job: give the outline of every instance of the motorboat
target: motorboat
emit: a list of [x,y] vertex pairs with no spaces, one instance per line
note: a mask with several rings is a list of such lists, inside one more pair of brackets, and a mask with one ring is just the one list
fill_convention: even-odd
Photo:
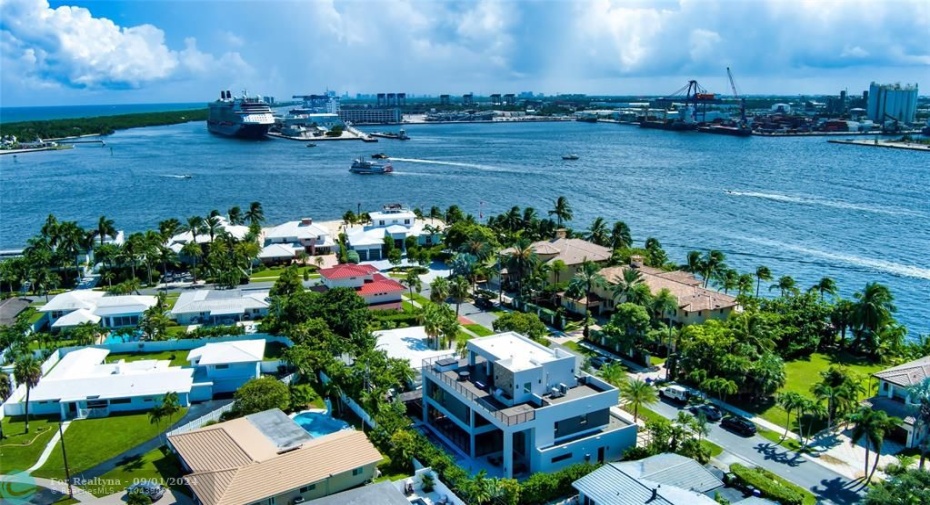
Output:
[[354,160],[349,171],[353,173],[366,175],[369,174],[388,174],[393,172],[393,167],[388,163],[378,163],[363,159],[360,157]]
[[371,154],[371,158],[376,159],[387,159],[390,157],[384,153],[377,153],[372,155]]
[[565,154],[567,155],[563,155],[562,158],[564,160],[578,160],[579,158],[579,156],[574,154]]

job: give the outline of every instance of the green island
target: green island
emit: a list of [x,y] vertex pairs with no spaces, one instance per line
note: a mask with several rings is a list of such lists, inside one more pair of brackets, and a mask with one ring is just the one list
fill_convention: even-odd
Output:
[[[408,391],[417,373],[406,360],[392,358],[377,348],[376,330],[422,326],[434,349],[464,354],[469,341],[497,332],[516,331],[545,346],[555,346],[556,336],[573,335],[564,347],[585,357],[585,369],[618,388],[623,409],[643,424],[644,439],[623,454],[630,461],[670,451],[707,464],[726,450],[707,440],[708,420],[681,411],[672,419],[648,407],[658,403],[658,388],[633,375],[634,368],[665,367],[668,378],[781,427],[783,433],[760,427],[759,435],[796,451],[805,451],[816,433],[846,423],[875,451],[902,420],[878,414],[860,402],[876,393],[868,376],[884,368],[930,355],[930,341],[925,337],[907,339],[907,330],[896,321],[893,293],[880,283],[868,283],[847,300],[839,296],[836,282],[826,276],[808,288],[762,265],[747,273],[729,267],[722,251],[691,251],[681,263],[673,261],[653,236],[635,246],[631,230],[622,220],[610,225],[600,216],[585,228],[571,229],[572,208],[563,196],[547,211],[516,207],[482,224],[456,206],[413,210],[420,220],[427,217],[443,221],[442,243],[422,247],[415,239],[404,244],[403,255],[418,267],[401,269],[401,251],[392,240],[385,240],[382,252],[406,291],[400,310],[372,311],[354,289],[337,287],[319,293],[303,285],[323,264],[304,256],[285,267],[261,267],[257,261],[264,215],[260,202],[252,202],[246,211],[234,206],[224,213],[230,223],[247,225],[251,230],[241,239],[223,231],[217,209],[204,216],[165,219],[148,231],[131,233],[120,247],[99,239],[116,233],[115,222],[103,216],[91,231],[51,215],[20,257],[0,262],[0,290],[6,298],[28,290],[36,297],[74,286],[83,252],[92,248],[105,291],[124,295],[154,288],[163,275],[180,271],[220,287],[233,288],[249,282],[274,282],[269,292],[274,309],[260,321],[260,332],[288,337],[294,345],[269,347],[265,357],[282,358],[298,377],[288,386],[270,376],[250,380],[235,393],[236,405],[225,419],[277,408],[294,413],[330,402],[335,416],[361,426],[340,399],[349,396],[374,420],[364,431],[385,458],[378,467],[385,476],[411,475],[414,458],[433,469],[449,488],[468,503],[546,503],[570,496],[572,482],[598,468],[597,464],[581,463],[553,472],[535,472],[521,480],[468,472],[447,450],[416,428],[402,403],[384,400],[398,391]],[[163,433],[170,423],[154,413],[75,421],[66,434],[72,469],[87,470]],[[17,378],[36,377],[34,351],[50,354],[57,347],[94,342],[99,328],[84,325],[52,335],[28,310],[14,324],[0,329],[0,348],[6,348]],[[34,464],[55,423],[33,418],[34,433],[26,434],[21,418],[4,419],[3,459],[25,469]],[[177,297],[158,294],[158,303],[143,314],[136,329],[147,341],[178,337],[211,338],[237,331],[230,327],[201,328],[189,334],[166,316]],[[814,496],[772,472],[731,465],[731,479],[784,503],[812,503]],[[177,461],[159,447],[123,460],[105,475],[123,483],[138,476],[172,478],[180,474]],[[600,258],[585,257],[573,265],[546,259],[539,245],[574,239],[603,252]],[[669,287],[651,288],[656,278],[678,278],[718,304],[689,314]],[[168,239],[186,230],[211,237],[207,243],[190,242],[179,255],[166,246]],[[463,322],[460,318],[464,303],[487,307],[494,323]],[[427,297],[420,277],[435,260],[447,264],[452,274],[432,279]],[[60,449],[33,475],[60,478],[64,470]],[[359,262],[341,232],[333,260],[342,264]],[[873,488],[883,493],[914,476],[885,468],[892,479]],[[930,383],[915,395],[930,423]],[[624,358],[594,370],[594,360],[605,351]],[[368,222],[367,215],[343,214],[344,225]],[[149,355],[182,363],[185,352]],[[877,457],[863,478],[868,484],[878,468]],[[146,356],[111,355],[115,359],[138,359]],[[120,433],[101,442],[100,433]],[[499,291],[487,289],[500,278]],[[114,490],[90,489],[97,495]],[[175,409],[172,421],[184,415]]]
[[12,135],[22,141],[29,141],[39,138],[47,140],[52,140],[84,136],[105,135],[111,134],[118,130],[140,127],[158,126],[176,124],[194,121],[206,121],[208,112],[207,107],[200,109],[160,112],[140,113],[84,118],[76,118],[6,123],[0,123],[0,136]]

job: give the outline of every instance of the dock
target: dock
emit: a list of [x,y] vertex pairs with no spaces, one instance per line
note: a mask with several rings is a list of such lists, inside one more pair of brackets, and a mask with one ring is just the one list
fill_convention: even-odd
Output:
[[868,140],[846,139],[842,140],[832,139],[827,141],[829,143],[872,147],[876,147],[908,150],[926,152],[930,152],[930,144],[924,144],[913,142],[891,141]]

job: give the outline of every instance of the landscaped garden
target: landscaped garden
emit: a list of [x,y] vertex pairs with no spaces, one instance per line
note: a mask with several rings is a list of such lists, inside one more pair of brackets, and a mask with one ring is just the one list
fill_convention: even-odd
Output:
[[169,351],[142,353],[112,353],[108,355],[106,361],[109,363],[114,363],[123,360],[128,363],[143,360],[166,360],[170,361],[171,366],[186,366],[190,363],[186,360],[189,350],[174,350]]
[[[156,424],[150,422],[148,413],[121,415],[114,415],[104,418],[72,421],[71,425],[64,433],[64,437],[70,472],[76,474],[89,469],[145,442],[156,437],[166,430],[171,423],[182,418],[188,409],[182,407],[172,420],[165,419]],[[52,452],[47,462],[32,474],[37,477],[62,479],[66,476],[60,444]]]
[[0,443],[0,458],[3,462],[2,473],[10,473],[14,471],[23,471],[31,467],[38,459],[58,428],[57,421],[50,417],[40,417],[30,416],[29,433],[24,433],[25,416],[15,416],[2,419],[4,439]]
[[121,460],[117,467],[92,481],[84,489],[99,497],[119,492],[136,482],[143,480],[150,480],[167,485],[173,489],[189,494],[190,492],[183,484],[181,466],[176,456],[168,450],[165,445],[141,455]]

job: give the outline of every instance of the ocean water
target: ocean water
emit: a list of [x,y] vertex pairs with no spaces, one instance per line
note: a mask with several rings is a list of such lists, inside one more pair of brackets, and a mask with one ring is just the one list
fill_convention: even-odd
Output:
[[94,105],[47,106],[43,107],[0,107],[0,123],[6,123],[26,121],[95,117],[138,113],[157,112],[203,108],[206,102],[199,102],[195,103],[130,104]]
[[[306,217],[322,220],[339,219],[346,210],[377,210],[383,203],[400,202],[423,208],[456,204],[477,217],[482,200],[484,216],[506,211],[512,206],[534,206],[543,216],[559,195],[567,196],[575,214],[570,227],[585,229],[596,216],[628,222],[637,245],[650,236],[658,238],[674,261],[684,262],[688,250],[717,248],[727,254],[727,263],[745,273],[766,264],[775,276],[792,275],[804,289],[825,275],[836,279],[845,297],[873,280],[888,285],[895,295],[899,319],[914,333],[930,333],[930,180],[930,163],[926,153],[830,144],[823,138],[746,138],[658,131],[616,124],[550,123],[408,125],[409,142],[382,139],[377,145],[353,141],[319,142],[315,149],[290,140],[241,141],[209,135],[201,122],[121,131],[106,138],[106,147],[80,146],[72,150],[0,156],[0,248],[19,248],[38,230],[48,213],[92,227],[103,213],[129,232],[155,227],[160,219],[206,213],[261,200],[270,224]],[[361,176],[348,173],[352,158],[384,151],[392,157],[395,173],[390,176]],[[578,161],[562,161],[564,153],[579,154]]]

